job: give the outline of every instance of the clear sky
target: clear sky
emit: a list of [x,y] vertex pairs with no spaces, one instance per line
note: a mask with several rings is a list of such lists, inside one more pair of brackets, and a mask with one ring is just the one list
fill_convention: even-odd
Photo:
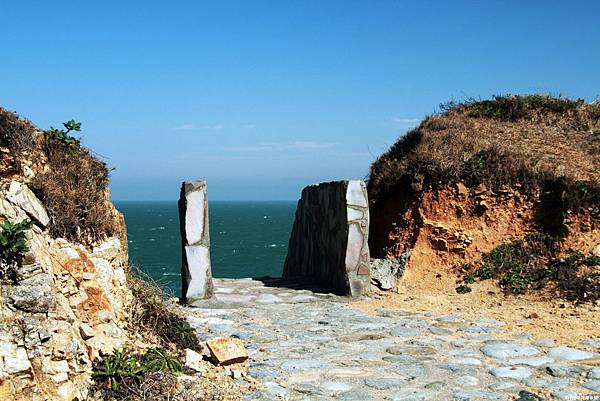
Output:
[[210,199],[297,199],[303,186],[326,180],[366,177],[370,163],[410,127],[435,110],[441,102],[496,94],[542,92],[592,100],[600,95],[600,1],[275,1],[16,1],[0,0],[0,104],[45,128],[73,118],[82,122],[83,143],[104,157],[113,170],[111,186],[114,199],[176,199],[182,179],[208,179]]

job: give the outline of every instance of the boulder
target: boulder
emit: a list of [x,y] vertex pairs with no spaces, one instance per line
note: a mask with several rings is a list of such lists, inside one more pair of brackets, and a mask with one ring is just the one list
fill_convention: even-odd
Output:
[[202,365],[203,355],[193,350],[189,349],[185,349],[185,367],[192,370],[196,372],[202,373],[206,370],[206,366]]
[[371,273],[371,283],[382,290],[392,290],[396,288],[397,280],[403,274],[410,256],[410,251],[403,254],[399,259],[371,259],[370,269]]

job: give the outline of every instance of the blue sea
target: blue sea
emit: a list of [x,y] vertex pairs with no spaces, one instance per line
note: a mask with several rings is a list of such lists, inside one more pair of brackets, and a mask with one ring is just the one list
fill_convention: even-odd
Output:
[[[266,276],[281,277],[296,206],[296,202],[289,201],[238,202],[230,201],[209,201],[209,219],[211,250],[212,272],[214,277],[231,278]],[[162,288],[176,296],[180,295],[181,242],[179,228],[178,207],[176,201],[121,201],[114,204],[124,214],[128,233],[130,260],[142,270],[153,278]]]

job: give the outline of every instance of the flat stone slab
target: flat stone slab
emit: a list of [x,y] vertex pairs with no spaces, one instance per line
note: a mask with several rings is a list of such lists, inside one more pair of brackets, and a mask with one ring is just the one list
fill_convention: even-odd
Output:
[[488,357],[499,359],[505,359],[519,357],[526,357],[538,355],[540,352],[537,348],[506,341],[489,341],[480,350]]
[[589,359],[594,357],[593,353],[569,347],[555,347],[550,350],[549,356],[558,359],[562,359],[566,360],[575,361]]
[[400,388],[406,385],[406,380],[401,378],[393,377],[373,377],[365,379],[365,384],[369,387],[374,388],[380,390],[386,390]]
[[497,377],[504,378],[519,379],[524,379],[530,377],[532,374],[530,370],[526,368],[522,367],[499,367],[491,370],[491,374]]
[[240,339],[228,337],[221,337],[223,338],[218,338],[207,341],[207,346],[214,361],[219,365],[227,365],[242,362],[248,358],[248,355],[245,349],[244,344]]

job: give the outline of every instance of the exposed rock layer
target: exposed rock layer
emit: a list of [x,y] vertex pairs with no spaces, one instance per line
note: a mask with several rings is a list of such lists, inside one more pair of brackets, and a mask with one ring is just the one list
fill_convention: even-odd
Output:
[[[30,219],[35,223],[26,233],[29,250],[18,270],[16,283],[3,280],[0,285],[0,380],[7,399],[26,400],[71,400],[76,397],[85,398],[93,361],[97,356],[122,347],[127,340],[125,329],[126,308],[131,296],[126,284],[127,251],[119,238],[111,237],[89,248],[50,236],[46,228],[49,222],[45,208],[24,183],[13,181],[0,190],[0,221],[7,220],[14,222]],[[122,218],[118,218],[118,224],[122,224]]]

